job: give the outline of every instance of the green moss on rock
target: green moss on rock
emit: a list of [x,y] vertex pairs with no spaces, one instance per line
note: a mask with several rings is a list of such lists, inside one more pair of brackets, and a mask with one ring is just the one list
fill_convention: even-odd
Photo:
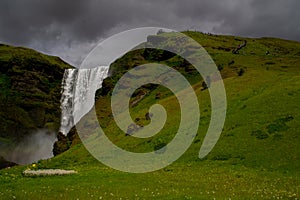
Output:
[[58,131],[60,120],[60,113],[61,83],[65,69],[73,67],[57,57],[45,55],[31,49],[20,47],[15,47],[1,44],[0,47],[0,84],[1,88],[0,93],[0,137],[17,142],[36,129],[44,128],[48,128],[53,131]]

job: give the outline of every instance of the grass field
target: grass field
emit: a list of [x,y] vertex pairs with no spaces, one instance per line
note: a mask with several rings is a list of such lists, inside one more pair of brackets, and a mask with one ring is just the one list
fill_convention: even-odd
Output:
[[[199,98],[201,114],[200,128],[194,142],[184,155],[166,168],[151,173],[134,174],[117,171],[102,164],[91,156],[82,144],[78,144],[66,152],[48,160],[39,161],[36,165],[21,166],[0,170],[0,199],[300,199],[300,106],[300,53],[300,43],[271,38],[253,39],[247,38],[248,43],[246,48],[236,55],[218,48],[233,48],[245,39],[231,36],[209,36],[192,32],[186,32],[205,47],[215,61],[217,65],[223,67],[221,72],[223,77],[227,95],[227,115],[225,125],[220,139],[210,154],[202,160],[198,158],[199,150],[209,124],[210,116],[210,102],[207,90],[201,91],[201,81],[195,81],[193,86]],[[110,114],[110,98],[107,96],[99,98],[96,103],[96,108],[100,123],[108,137],[117,145],[127,150],[138,152],[146,152],[153,151],[160,143],[167,143],[175,136],[178,125],[178,103],[166,88],[159,87],[146,95],[136,106],[131,108],[132,119],[140,118],[139,123],[144,124],[150,123],[145,119],[145,114],[150,106],[155,103],[159,103],[165,106],[168,112],[168,121],[162,132],[156,136],[146,139],[137,139],[127,136],[117,128]],[[25,177],[21,174],[27,168],[36,169],[53,168],[77,170],[78,174],[64,176],[42,177]],[[245,70],[243,74],[238,75],[241,68]],[[265,55],[266,51],[270,51],[270,55]],[[160,99],[155,98],[159,92]]]

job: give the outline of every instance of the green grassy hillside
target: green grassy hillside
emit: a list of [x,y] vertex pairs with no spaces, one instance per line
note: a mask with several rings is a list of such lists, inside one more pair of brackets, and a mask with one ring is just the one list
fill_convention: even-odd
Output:
[[65,69],[73,67],[56,57],[45,55],[34,50],[21,47],[16,47],[0,44],[0,108],[0,156],[5,156],[4,148],[10,148],[30,134],[39,129],[47,128],[52,131],[58,131],[60,123],[60,99],[61,83]]
[[[225,125],[220,139],[209,155],[203,159],[198,159],[198,153],[210,121],[210,103],[208,91],[203,89],[201,76],[195,74],[195,70],[189,68],[189,64],[177,57],[170,55],[161,55],[162,52],[153,52],[137,51],[129,53],[115,62],[112,66],[113,77],[107,79],[104,83],[105,87],[97,94],[96,109],[100,124],[109,138],[118,146],[134,152],[149,152],[170,141],[176,133],[179,121],[177,101],[168,89],[161,87],[155,87],[151,86],[140,88],[132,102],[141,97],[140,93],[147,94],[137,103],[132,104],[131,113],[133,119],[139,118],[138,123],[144,125],[149,123],[145,116],[150,106],[156,103],[163,104],[168,112],[168,120],[163,130],[156,136],[146,139],[136,139],[121,132],[112,119],[110,108],[110,91],[120,74],[131,68],[160,56],[163,63],[174,64],[187,77],[191,83],[199,98],[201,114],[200,128],[192,145],[182,157],[168,167],[154,172],[141,174],[133,174],[117,171],[100,163],[90,155],[82,144],[76,145],[67,151],[51,159],[38,162],[36,166],[21,166],[0,170],[0,198],[7,199],[15,198],[20,199],[51,199],[55,198],[66,199],[300,199],[300,193],[300,134],[299,130],[300,112],[300,69],[300,43],[272,38],[263,38],[257,39],[228,36],[207,35],[195,32],[185,32],[200,43],[212,57],[217,65],[223,77],[227,95],[227,115]],[[54,168],[73,169],[77,170],[78,174],[61,177],[41,177],[31,178],[22,176],[22,171],[27,168]],[[239,54],[232,54],[232,50],[246,40],[248,46],[240,50]]]

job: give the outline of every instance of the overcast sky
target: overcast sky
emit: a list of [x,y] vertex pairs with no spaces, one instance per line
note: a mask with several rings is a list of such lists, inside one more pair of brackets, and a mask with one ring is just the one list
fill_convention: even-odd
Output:
[[256,37],[271,36],[300,41],[300,0],[146,0],[26,0],[0,0],[0,43],[5,43],[14,45],[30,47],[45,53],[59,56],[73,65],[78,66],[89,51],[101,40],[121,31],[133,28],[148,26],[156,26],[174,29],[180,31],[189,29],[220,34],[227,34]]

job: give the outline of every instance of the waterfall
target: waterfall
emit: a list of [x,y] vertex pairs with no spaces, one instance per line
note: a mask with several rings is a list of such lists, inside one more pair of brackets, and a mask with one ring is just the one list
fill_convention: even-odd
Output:
[[74,93],[76,81],[76,78],[78,73],[78,69],[66,69],[64,73],[63,79],[62,82],[62,89],[61,94],[62,92],[61,99],[61,107],[60,105],[61,111],[61,115],[60,132],[61,132],[66,135],[70,129],[74,124],[73,116],[74,104]]
[[86,113],[90,111],[94,104],[95,93],[97,89],[101,88],[103,80],[107,77],[109,66],[101,66],[89,69],[67,69],[65,70],[62,82],[61,111],[61,119],[60,130],[65,136],[69,131]]

